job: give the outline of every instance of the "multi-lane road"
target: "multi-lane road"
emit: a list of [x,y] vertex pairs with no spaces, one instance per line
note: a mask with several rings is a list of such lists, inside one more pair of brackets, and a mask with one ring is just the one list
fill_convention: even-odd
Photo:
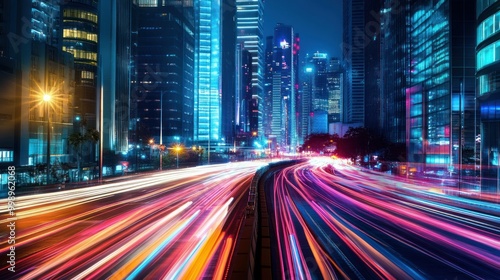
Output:
[[500,208],[499,204],[448,195],[440,188],[417,181],[407,181],[383,174],[373,174],[331,159],[314,159],[307,162],[280,170],[267,181],[266,189],[267,201],[271,219],[273,260],[274,278],[291,279],[500,279]]
[[[230,265],[242,223],[248,196],[248,188],[256,170],[265,163],[249,162],[200,167],[153,173],[93,186],[16,197],[14,231],[7,227],[13,220],[4,206],[0,211],[0,223],[8,229],[0,230],[0,279],[223,279],[230,276]],[[450,195],[443,187],[378,173],[370,173],[329,158],[314,158],[308,161],[284,168],[276,168],[265,184],[266,195],[270,220],[273,278],[278,279],[497,279],[500,274],[500,204],[473,197]],[[13,251],[15,264],[6,262]],[[4,198],[0,203],[7,206],[9,202]]]
[[[15,197],[15,244],[9,244],[9,230],[0,230],[0,257],[3,261],[0,266],[0,279],[145,279],[216,278],[221,279],[227,274],[248,194],[248,187],[256,170],[262,163],[253,162],[209,166],[162,172],[90,187]],[[12,220],[3,206],[0,213],[1,223],[5,228]],[[15,260],[14,267],[6,261],[12,249],[14,245]],[[0,203],[7,206],[5,198]]]

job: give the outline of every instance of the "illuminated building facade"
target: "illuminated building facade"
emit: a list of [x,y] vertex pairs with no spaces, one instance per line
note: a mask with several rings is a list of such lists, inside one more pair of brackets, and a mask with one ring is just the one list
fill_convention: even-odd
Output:
[[342,96],[343,90],[343,74],[340,67],[340,60],[337,58],[331,58],[329,67],[328,71],[326,75],[327,82],[328,102],[328,124],[342,122],[342,104],[343,100]]
[[194,141],[207,146],[213,145],[221,140],[221,100],[220,96],[221,88],[221,35],[221,4],[220,0],[211,1],[209,0],[194,1],[195,34],[194,69]]
[[311,133],[328,133],[328,122],[324,119],[328,112],[328,106],[329,95],[327,83],[328,58],[326,53],[315,52],[311,58],[310,63],[312,66],[312,98],[311,100],[312,104]]
[[[67,138],[72,129],[74,82],[73,56],[61,50],[60,12],[59,1],[38,1],[24,0],[22,1],[3,1],[0,11],[0,25],[2,29],[0,36],[0,86],[2,90],[0,94],[0,131],[2,135],[0,142],[0,169],[9,166],[15,165],[18,174],[26,173],[33,170],[33,166],[46,164],[48,157],[47,153],[48,139],[50,134],[50,162],[53,167],[57,167],[56,163],[67,163],[71,161]],[[45,178],[35,182],[35,178],[28,176],[19,177],[18,184],[47,182]],[[2,175],[1,180],[3,185],[6,181],[6,177]]]
[[475,31],[467,27],[475,22],[475,8],[474,1],[416,1],[415,5],[411,5],[411,43],[410,80],[406,89],[406,117],[408,162],[419,163],[423,169],[441,168],[453,172],[461,168],[462,160],[462,153],[465,148],[473,148],[475,143],[475,64],[474,53]]
[[[253,114],[252,116],[252,98],[252,56],[250,52],[245,49],[241,49],[241,45],[238,45],[237,57],[239,58],[238,65],[238,79],[237,83],[238,87],[237,89],[238,101],[238,133],[251,135],[252,131],[251,127]],[[255,121],[253,124],[255,125]]]
[[98,93],[97,87],[98,53],[98,36],[99,32],[98,13],[98,0],[67,0],[61,2],[61,7],[63,20],[62,24],[63,32],[62,50],[73,54],[75,65],[75,113],[82,119],[87,120],[87,126],[95,128],[97,119],[96,116],[96,109],[97,105],[96,101]]
[[251,119],[256,120],[250,125],[254,130],[251,134],[256,134],[258,137],[263,136],[263,131],[264,81],[265,56],[264,49],[263,20],[264,0],[236,0],[237,43],[241,44],[242,48],[248,50],[252,57],[252,90],[253,106],[252,111],[254,115]]
[[266,36],[265,55],[265,63],[264,86],[264,94],[263,101],[264,99],[263,112],[263,120],[264,134],[267,139],[272,132],[271,126],[272,118],[272,99],[273,77],[273,71],[274,67],[273,60],[273,36]]
[[311,62],[310,55],[306,54],[302,69],[300,93],[301,101],[300,114],[301,122],[300,120],[299,142],[303,145],[304,140],[311,132],[311,118],[313,113],[312,104],[312,98],[314,78],[314,66]]
[[476,71],[477,81],[477,98],[479,105],[481,122],[480,135],[476,140],[480,142],[481,174],[481,187],[483,192],[500,192],[500,172],[499,168],[500,164],[499,160],[500,152],[500,31],[500,2],[495,0],[477,0],[477,38],[476,45],[477,67]]
[[[280,23],[276,25],[274,32],[273,47],[274,55],[273,90],[272,135],[269,137],[278,139],[275,142],[285,151],[294,152],[298,143],[297,108],[297,95],[298,87],[297,83],[298,73],[298,55],[297,50],[294,46],[296,33],[295,35],[292,26],[286,25]],[[278,125],[278,120],[280,120],[280,131],[277,130]],[[279,100],[282,105],[276,106]]]

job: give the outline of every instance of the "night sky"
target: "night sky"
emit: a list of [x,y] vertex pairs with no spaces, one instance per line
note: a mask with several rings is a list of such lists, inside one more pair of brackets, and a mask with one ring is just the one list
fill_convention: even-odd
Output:
[[340,45],[342,38],[342,0],[265,0],[264,7],[264,37],[273,35],[274,26],[279,22],[293,26],[295,32],[300,34],[301,42],[300,57],[303,58],[306,53],[313,53],[317,51],[328,53],[329,57],[335,56],[340,57],[341,51]]

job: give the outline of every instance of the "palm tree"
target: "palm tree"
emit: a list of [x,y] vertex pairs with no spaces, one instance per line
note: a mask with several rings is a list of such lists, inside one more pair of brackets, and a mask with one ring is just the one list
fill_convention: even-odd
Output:
[[68,141],[71,146],[76,150],[77,156],[77,168],[78,172],[77,181],[80,181],[81,168],[80,164],[81,160],[82,148],[84,144],[89,142],[93,144],[97,143],[99,140],[99,133],[96,129],[90,128],[84,129],[86,125],[86,121],[82,121],[81,126],[81,131],[85,131],[85,133],[78,132],[74,132],[69,135]]

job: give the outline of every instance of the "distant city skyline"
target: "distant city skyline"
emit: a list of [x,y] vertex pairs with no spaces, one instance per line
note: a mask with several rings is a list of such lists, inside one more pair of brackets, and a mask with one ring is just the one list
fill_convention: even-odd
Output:
[[[342,41],[342,1],[338,0],[318,0],[314,1],[314,7],[310,2],[303,0],[266,0],[264,8],[264,36],[272,36],[274,33],[274,28],[278,22],[293,26],[295,32],[299,34],[301,39],[300,59],[304,57],[306,53],[311,54],[318,51],[323,53],[327,53],[329,57],[341,57],[341,51],[340,45]],[[283,7],[287,8],[286,12]]]

